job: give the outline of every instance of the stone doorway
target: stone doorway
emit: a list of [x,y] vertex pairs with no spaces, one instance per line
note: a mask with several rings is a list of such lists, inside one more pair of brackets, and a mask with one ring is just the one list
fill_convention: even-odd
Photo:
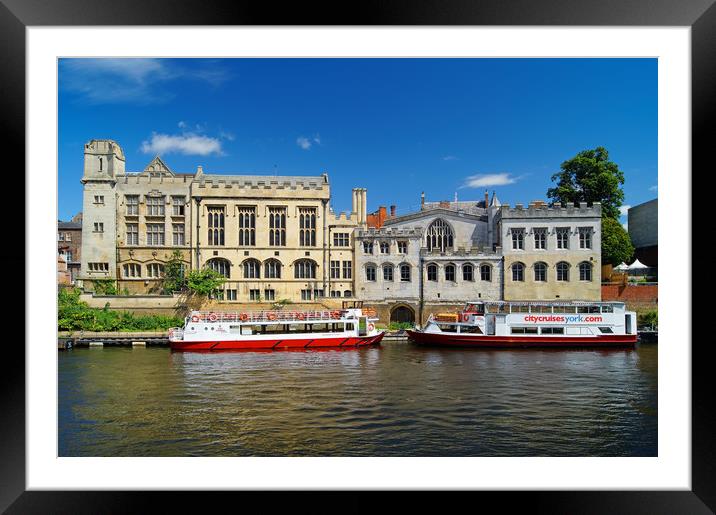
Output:
[[397,306],[392,309],[390,315],[390,322],[406,323],[411,323],[411,324],[415,322],[415,313],[413,309],[407,306]]

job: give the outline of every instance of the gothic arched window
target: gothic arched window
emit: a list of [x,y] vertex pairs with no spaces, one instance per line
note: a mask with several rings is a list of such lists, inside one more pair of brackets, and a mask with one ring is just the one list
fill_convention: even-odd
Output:
[[436,250],[443,252],[452,248],[453,246],[453,232],[451,227],[443,219],[437,219],[428,227],[427,234],[427,247],[429,251]]
[[227,259],[218,258],[207,261],[206,266],[217,272],[222,275],[228,278],[230,277],[230,264]]
[[297,261],[294,265],[294,278],[311,279],[316,279],[316,262],[309,260],[305,259]]
[[246,279],[256,279],[260,278],[260,270],[261,266],[258,260],[252,259],[247,259],[243,264],[243,277]]

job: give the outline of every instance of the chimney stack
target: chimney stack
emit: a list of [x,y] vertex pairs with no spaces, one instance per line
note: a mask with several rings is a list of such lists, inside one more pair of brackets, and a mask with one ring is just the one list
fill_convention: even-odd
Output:
[[486,209],[489,205],[489,197],[488,190],[485,190],[484,199],[485,206],[484,206]]
[[391,205],[390,208],[390,214],[391,218],[395,217],[396,209],[396,205]]
[[423,192],[421,192],[421,210],[425,209],[424,208],[425,200],[425,193]]

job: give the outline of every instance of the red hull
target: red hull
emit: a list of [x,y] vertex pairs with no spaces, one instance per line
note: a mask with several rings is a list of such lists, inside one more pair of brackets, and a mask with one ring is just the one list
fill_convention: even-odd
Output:
[[603,335],[591,337],[569,337],[563,336],[555,337],[533,336],[467,336],[452,334],[426,333],[407,330],[407,334],[412,341],[418,344],[425,345],[468,347],[507,348],[516,348],[535,347],[544,348],[549,347],[580,348],[603,347],[621,347],[634,346],[637,341],[637,335]]
[[190,351],[195,350],[199,351],[214,350],[270,350],[303,349],[350,348],[361,347],[378,344],[382,340],[384,332],[372,337],[342,337],[313,339],[309,338],[291,339],[224,341],[170,341],[170,347],[174,350]]

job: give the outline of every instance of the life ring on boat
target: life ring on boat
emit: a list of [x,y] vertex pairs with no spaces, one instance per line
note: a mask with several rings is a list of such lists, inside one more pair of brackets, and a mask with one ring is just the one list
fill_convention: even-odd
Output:
[[339,319],[340,317],[340,311],[336,310],[334,310],[333,312],[332,310],[331,317],[334,319]]
[[248,320],[248,315],[246,313],[242,313],[239,317],[241,321],[245,321]]
[[369,332],[372,332],[375,328],[374,324],[370,323],[371,324],[368,324],[367,328]]
[[466,313],[462,315],[462,321],[464,322],[468,322],[469,318],[469,314]]
[[296,318],[299,320],[304,320],[305,318],[305,314],[301,312],[300,312],[296,314]]
[[276,320],[277,317],[275,313],[270,313],[267,315],[267,319],[271,321]]
[[199,321],[199,316],[195,315],[194,314],[191,318],[191,321],[196,323],[197,322]]
[[207,318],[208,318],[209,321],[213,322],[217,320],[218,318],[218,316],[214,313],[210,313]]

